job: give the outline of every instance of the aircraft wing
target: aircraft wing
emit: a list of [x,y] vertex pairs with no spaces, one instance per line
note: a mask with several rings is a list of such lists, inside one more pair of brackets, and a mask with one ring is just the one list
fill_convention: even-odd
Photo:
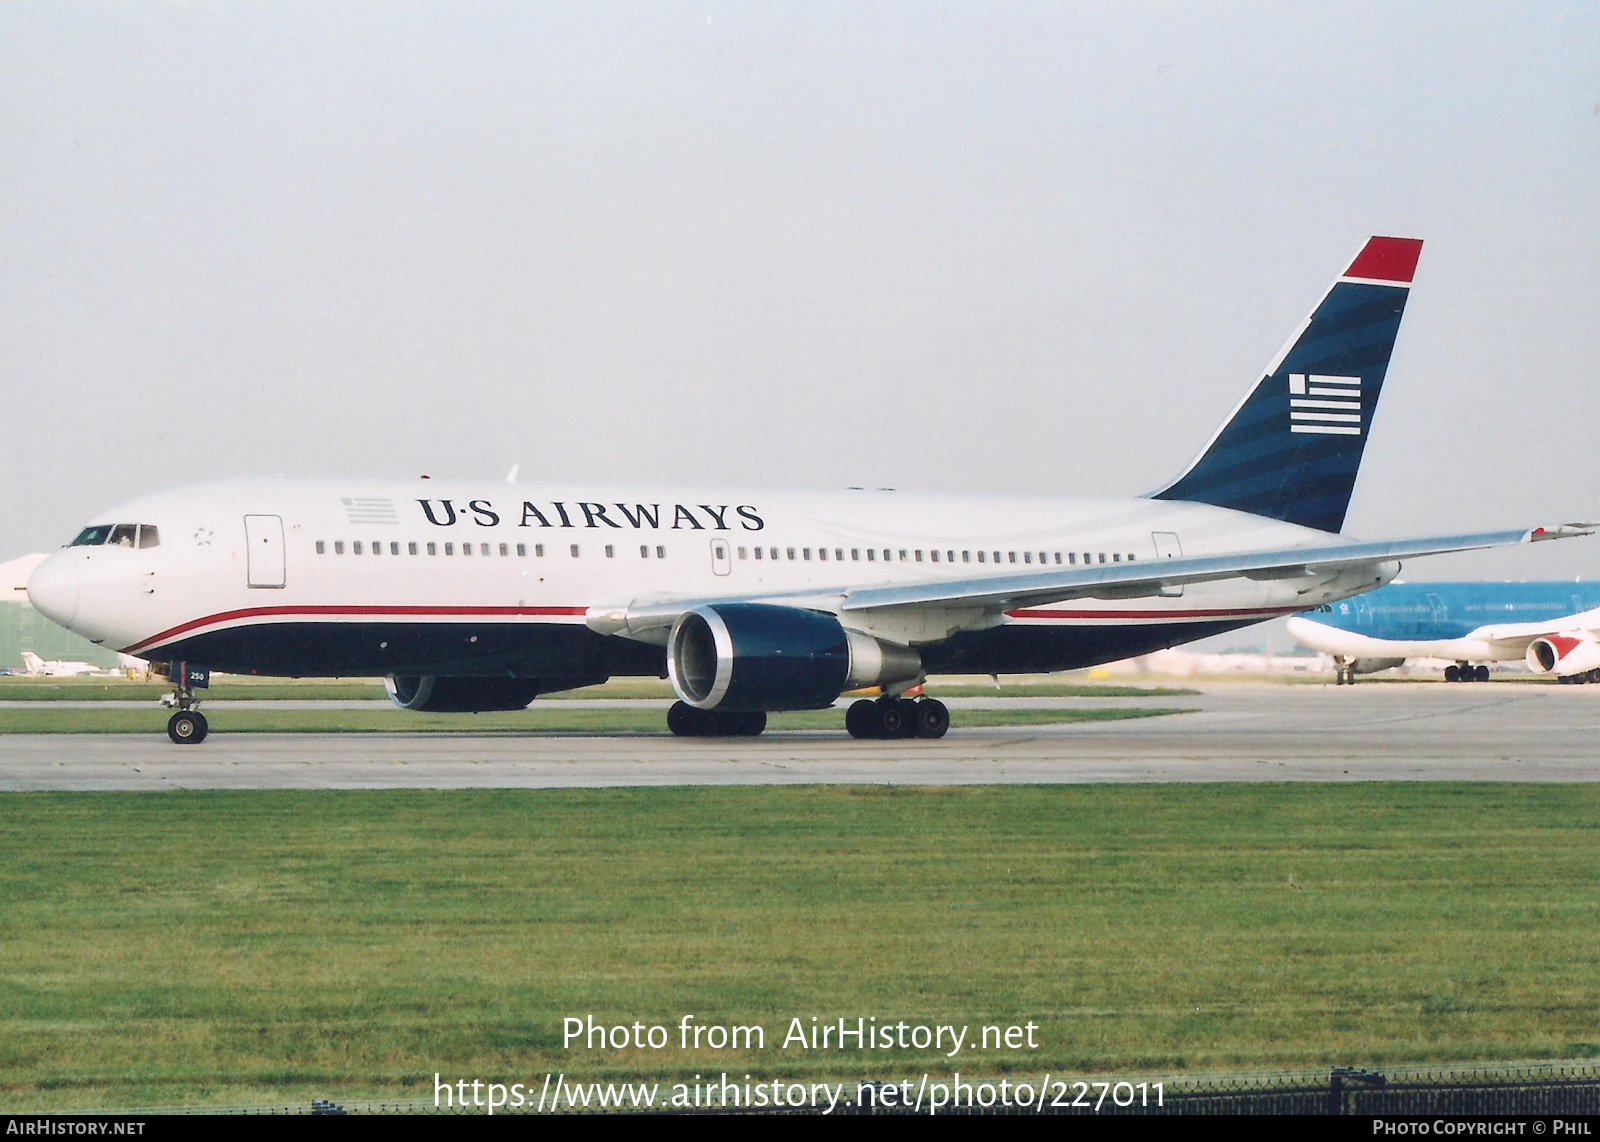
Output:
[[1489,625],[1477,629],[1467,637],[1482,639],[1505,647],[1525,650],[1528,645],[1538,638],[1582,631],[1600,633],[1600,608],[1545,621],[1510,624]]
[[1586,523],[1518,530],[1363,543],[1349,543],[1199,557],[1176,558],[957,580],[939,580],[850,590],[841,608],[846,611],[925,604],[939,604],[1007,610],[1085,597],[1104,598],[1153,597],[1187,584],[1238,578],[1265,580],[1332,574],[1346,569],[1402,559],[1592,534],[1596,525]]
[[[1347,569],[1407,558],[1593,534],[1596,524],[1582,524],[1367,543],[1347,543],[1213,556],[1161,559],[959,579],[932,579],[893,585],[743,596],[736,601],[771,603],[839,613],[895,608],[945,608],[983,614],[1086,597],[1107,599],[1172,596],[1185,584],[1240,578],[1267,580],[1335,574]],[[598,632],[662,643],[679,615],[698,606],[736,600],[726,598],[636,600],[625,607],[592,607],[585,620]]]

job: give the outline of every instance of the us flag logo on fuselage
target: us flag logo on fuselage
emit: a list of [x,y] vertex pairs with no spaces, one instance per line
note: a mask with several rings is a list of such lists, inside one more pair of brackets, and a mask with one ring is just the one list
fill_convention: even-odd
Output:
[[1291,410],[1290,415],[1292,433],[1343,435],[1361,435],[1361,378],[1357,376],[1339,376],[1292,373],[1288,375]]

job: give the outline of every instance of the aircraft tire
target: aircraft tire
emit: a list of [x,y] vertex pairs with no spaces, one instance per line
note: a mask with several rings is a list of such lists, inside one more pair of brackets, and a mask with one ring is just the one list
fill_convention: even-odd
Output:
[[1479,665],[1474,671],[1475,681],[1481,682],[1485,682],[1489,681],[1489,668],[1485,665]]
[[897,738],[903,736],[906,728],[906,713],[898,700],[891,699],[874,702],[872,727],[875,731],[874,736],[880,738]]
[[876,703],[868,699],[860,699],[850,705],[846,713],[845,724],[847,731],[853,739],[870,739],[876,737],[875,726]]
[[167,727],[168,736],[173,743],[183,745],[200,744],[208,735],[208,723],[204,716],[197,711],[179,711],[170,718]]
[[701,736],[705,731],[701,712],[681,701],[677,701],[667,711],[667,726],[670,732],[676,736]]
[[761,735],[765,730],[767,722],[767,715],[763,710],[723,714],[721,718],[722,725],[719,732],[729,736],[754,737]]
[[926,699],[916,703],[915,723],[916,735],[921,738],[934,739],[942,738],[949,729],[950,721],[948,709],[943,703],[933,699]]
[[1454,683],[1461,680],[1461,674],[1459,668],[1455,665],[1450,665],[1445,668],[1444,673],[1444,680],[1448,683]]

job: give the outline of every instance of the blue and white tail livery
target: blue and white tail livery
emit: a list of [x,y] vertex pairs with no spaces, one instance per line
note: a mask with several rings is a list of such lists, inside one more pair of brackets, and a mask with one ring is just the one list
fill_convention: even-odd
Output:
[[1207,503],[1331,532],[1341,531],[1421,250],[1421,240],[1374,236],[1335,283],[1192,466],[1154,498]]
[[1359,543],[1339,532],[1416,263],[1419,242],[1379,237],[1369,243],[1190,470],[1158,496],[990,496],[704,487],[606,487],[553,472],[537,483],[476,480],[275,480],[196,486],[142,496],[102,513],[31,575],[28,597],[42,613],[91,639],[156,663],[175,685],[172,740],[191,744],[205,737],[205,720],[193,707],[208,670],[276,675],[385,676],[396,704],[424,711],[515,709],[544,694],[627,674],[668,677],[679,698],[666,723],[677,734],[758,734],[768,711],[827,707],[847,690],[874,686],[883,697],[853,705],[844,726],[853,736],[939,736],[949,717],[937,700],[904,698],[927,674],[1049,672],[1124,658],[1342,599],[1392,580],[1403,558],[1576,534],[1582,525]]

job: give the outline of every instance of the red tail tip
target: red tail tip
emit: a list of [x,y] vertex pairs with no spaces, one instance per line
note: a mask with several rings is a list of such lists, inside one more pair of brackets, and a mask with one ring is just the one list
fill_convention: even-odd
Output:
[[1413,279],[1423,243],[1420,239],[1373,236],[1343,275],[1349,277],[1409,284]]

